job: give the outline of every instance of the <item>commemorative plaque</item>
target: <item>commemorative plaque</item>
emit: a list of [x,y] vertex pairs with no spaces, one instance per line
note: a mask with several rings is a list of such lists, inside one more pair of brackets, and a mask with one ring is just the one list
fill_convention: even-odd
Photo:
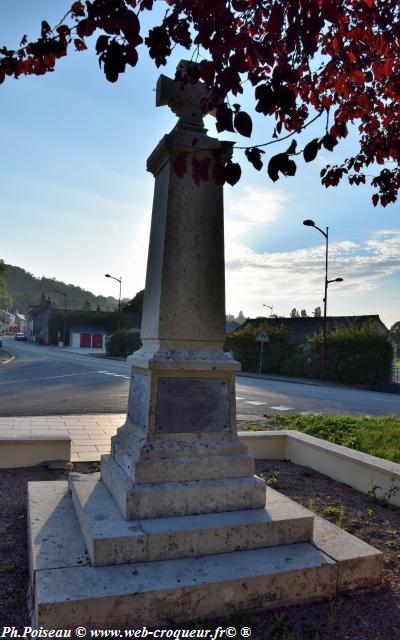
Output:
[[159,378],[158,385],[157,412],[156,417],[156,431],[160,433],[211,432],[229,430],[229,405],[228,384],[226,380],[188,377],[165,377]]

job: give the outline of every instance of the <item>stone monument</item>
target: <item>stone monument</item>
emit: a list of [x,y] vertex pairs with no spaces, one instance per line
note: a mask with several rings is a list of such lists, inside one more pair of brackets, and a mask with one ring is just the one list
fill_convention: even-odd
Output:
[[[215,153],[229,158],[233,146],[208,136],[202,122],[208,97],[202,82],[178,84],[162,75],[157,83],[157,106],[167,104],[180,119],[169,135],[164,136],[148,159],[147,168],[156,177],[142,326],[143,347],[127,359],[132,370],[127,420],[112,439],[110,455],[102,457],[100,476],[71,474],[69,482],[29,483],[30,557],[34,624],[52,628],[67,628],[79,625],[97,628],[155,626],[314,599],[333,595],[339,587],[338,564],[322,533],[316,543],[313,514],[268,487],[254,475],[254,462],[237,436],[235,400],[235,373],[241,367],[223,348],[225,340],[225,314],[223,188],[210,179],[197,187],[190,171],[193,157],[215,163]],[[380,555],[365,544],[368,567],[356,585],[376,582],[380,564]],[[183,153],[189,170],[183,177],[174,170],[176,157]]]

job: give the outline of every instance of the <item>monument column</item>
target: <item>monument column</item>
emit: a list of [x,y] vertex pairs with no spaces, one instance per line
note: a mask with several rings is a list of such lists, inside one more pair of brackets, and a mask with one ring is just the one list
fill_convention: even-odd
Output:
[[[149,517],[262,507],[265,500],[265,486],[253,477],[254,462],[238,439],[236,421],[235,373],[241,366],[223,348],[225,340],[225,303],[223,189],[210,176],[216,154],[230,156],[232,145],[207,136],[203,123],[202,105],[207,96],[203,83],[179,85],[162,75],[157,83],[157,106],[167,104],[180,118],[170,134],[164,136],[148,159],[147,168],[155,176],[155,186],[141,335],[144,346],[128,358],[132,371],[127,420],[112,440],[111,455],[102,459],[102,478],[128,519],[145,515]],[[197,186],[192,174],[192,160],[208,164],[210,178]],[[159,505],[146,501],[144,485],[151,485]],[[176,171],[177,156],[188,168],[183,176]]]

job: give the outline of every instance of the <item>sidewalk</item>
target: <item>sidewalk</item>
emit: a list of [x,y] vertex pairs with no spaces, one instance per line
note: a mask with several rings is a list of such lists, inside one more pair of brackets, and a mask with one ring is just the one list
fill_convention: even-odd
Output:
[[6,433],[30,434],[35,435],[43,434],[48,435],[52,432],[63,433],[71,436],[71,462],[94,461],[99,461],[101,455],[110,452],[110,438],[125,421],[127,414],[91,414],[86,415],[15,417],[0,417],[0,435]]
[[[120,414],[59,415],[47,416],[0,417],[0,435],[16,433],[20,434],[45,435],[53,433],[71,435],[71,462],[92,462],[99,461],[102,454],[110,453],[110,440],[117,430],[126,421],[126,414]],[[260,416],[244,415],[237,415],[238,422],[260,420]]]

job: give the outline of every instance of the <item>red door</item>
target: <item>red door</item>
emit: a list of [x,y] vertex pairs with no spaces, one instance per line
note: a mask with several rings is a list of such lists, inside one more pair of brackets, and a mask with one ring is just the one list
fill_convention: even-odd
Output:
[[93,334],[92,337],[92,347],[95,348],[102,348],[103,344],[103,335],[101,334]]
[[90,348],[91,346],[91,334],[89,333],[81,333],[80,336],[80,347]]

